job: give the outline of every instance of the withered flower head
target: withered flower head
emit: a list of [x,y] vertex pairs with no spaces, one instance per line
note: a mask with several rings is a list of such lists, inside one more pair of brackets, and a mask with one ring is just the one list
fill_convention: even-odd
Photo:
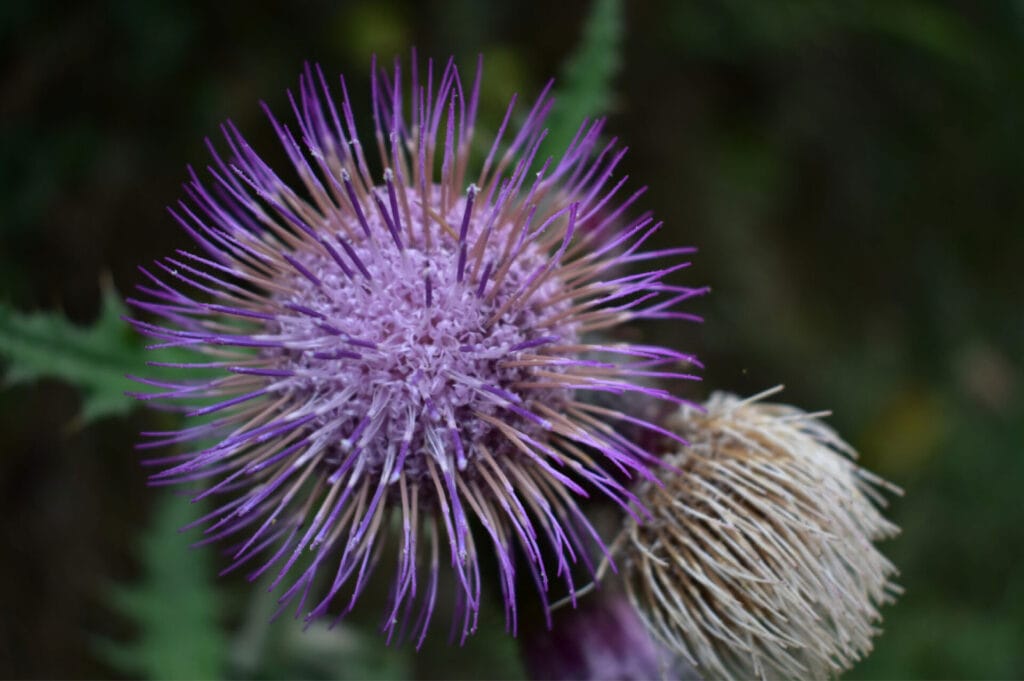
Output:
[[672,429],[691,444],[666,459],[669,467],[658,473],[665,486],[644,482],[637,493],[653,515],[645,520],[627,519],[624,535],[624,572],[629,596],[655,635],[694,665],[705,678],[822,678],[842,672],[870,650],[880,606],[900,591],[890,580],[897,571],[872,543],[898,532],[877,510],[884,502],[878,488],[899,491],[852,462],[853,451],[819,416],[791,407],[758,401],[772,391],[745,400],[723,393],[714,394],[703,410],[684,406],[673,419]]

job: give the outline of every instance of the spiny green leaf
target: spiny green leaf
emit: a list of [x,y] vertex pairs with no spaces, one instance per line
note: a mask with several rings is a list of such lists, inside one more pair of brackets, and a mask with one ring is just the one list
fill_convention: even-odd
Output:
[[142,538],[143,581],[135,585],[115,587],[110,593],[109,605],[137,625],[139,632],[137,639],[127,643],[107,640],[96,641],[96,652],[123,673],[153,679],[203,679],[222,678],[226,661],[226,648],[223,633],[217,622],[220,606],[217,592],[211,582],[212,574],[208,551],[190,549],[190,540],[178,530],[196,517],[197,509],[186,500],[168,494],[159,499],[152,528]]
[[564,66],[557,93],[557,99],[548,124],[549,135],[545,145],[546,153],[539,156],[544,158],[551,153],[561,153],[573,138],[583,120],[607,113],[613,102],[613,81],[620,69],[623,28],[623,8],[621,0],[594,0],[583,30],[580,42]]
[[[21,313],[0,302],[0,356],[10,361],[2,382],[8,384],[26,382],[48,377],[63,380],[79,388],[84,396],[79,420],[84,424],[105,416],[124,414],[132,409],[136,401],[125,395],[125,391],[139,388],[125,374],[143,374],[146,361],[156,359],[155,355],[145,350],[143,340],[121,318],[129,312],[112,286],[104,286],[100,315],[92,325],[87,327],[75,325],[59,312],[45,311]],[[163,354],[172,354],[180,360],[183,352]]]

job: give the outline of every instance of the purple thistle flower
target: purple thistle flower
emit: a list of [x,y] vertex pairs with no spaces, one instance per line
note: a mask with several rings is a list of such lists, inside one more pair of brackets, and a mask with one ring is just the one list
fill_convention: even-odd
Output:
[[694,318],[671,308],[704,290],[667,285],[662,279],[688,263],[623,275],[622,266],[690,253],[692,249],[640,250],[659,225],[648,214],[630,223],[624,216],[644,190],[623,197],[616,170],[625,150],[600,140],[604,121],[586,122],[560,159],[534,166],[551,102],[550,83],[513,134],[514,98],[479,170],[470,175],[481,68],[467,91],[452,61],[418,81],[414,54],[410,98],[404,102],[401,68],[373,70],[372,108],[381,173],[373,171],[358,135],[344,79],[339,110],[321,69],[307,66],[290,101],[296,122],[289,126],[264,108],[301,184],[286,181],[254,151],[230,121],[221,127],[230,153],[227,159],[208,142],[214,162],[205,183],[191,170],[186,195],[170,212],[201,248],[158,261],[134,306],[165,321],[131,323],[159,344],[192,349],[209,361],[173,366],[214,375],[171,382],[137,379],[157,390],[137,396],[196,419],[182,430],[144,433],[144,449],[180,444],[187,452],[146,461],[164,468],[151,477],[155,485],[199,483],[202,497],[222,498],[218,508],[194,524],[206,524],[204,543],[225,539],[232,543],[230,570],[249,563],[251,580],[270,572],[273,588],[286,583],[280,602],[313,619],[332,610],[339,618],[355,606],[391,535],[400,546],[383,628],[388,637],[413,636],[421,644],[436,603],[441,566],[450,565],[456,579],[456,628],[463,638],[474,630],[481,597],[480,551],[470,525],[478,523],[496,552],[508,628],[516,631],[516,543],[543,598],[556,577],[573,593],[572,563],[589,563],[588,546],[605,548],[577,504],[595,490],[628,510],[635,497],[625,488],[625,478],[651,475],[656,458],[615,431],[615,422],[633,427],[639,419],[585,399],[587,394],[631,395],[676,402],[666,390],[637,383],[643,377],[689,379],[676,368],[695,359],[662,347],[589,341],[588,334],[636,319]]

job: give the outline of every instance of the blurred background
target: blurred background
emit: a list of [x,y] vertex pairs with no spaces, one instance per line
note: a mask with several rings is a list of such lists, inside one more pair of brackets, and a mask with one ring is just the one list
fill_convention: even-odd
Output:
[[214,579],[222,558],[213,550],[187,552],[188,539],[166,529],[183,525],[193,511],[166,504],[146,484],[131,444],[154,419],[118,399],[123,386],[104,383],[102,367],[139,352],[137,342],[117,319],[117,302],[102,305],[104,280],[125,294],[140,280],[135,268],[188,243],[163,208],[178,199],[187,164],[206,165],[203,140],[230,116],[260,151],[279,148],[257,105],[262,98],[283,115],[304,60],[319,61],[328,73],[344,72],[366,123],[369,55],[455,55],[467,71],[485,54],[482,117],[493,130],[512,91],[531,98],[553,74],[569,84],[601,77],[582,106],[607,110],[610,130],[632,148],[625,164],[635,186],[650,185],[643,204],[666,222],[660,245],[692,244],[702,249],[680,282],[711,285],[714,294],[689,306],[707,318],[703,325],[645,327],[646,338],[696,351],[708,367],[695,397],[719,388],[748,394],[785,382],[784,402],[835,412],[830,422],[861,452],[863,464],[906,489],[890,510],[904,534],[882,548],[900,568],[905,594],[886,614],[875,652],[847,678],[1018,678],[1024,671],[1024,372],[1024,191],[1024,4],[1018,2],[671,0],[626,3],[618,20],[592,23],[589,58],[571,58],[585,35],[590,2],[463,0],[264,3],[112,0],[62,3],[9,0],[0,7],[0,369],[8,384],[0,393],[0,675],[7,677],[185,676],[359,678],[517,677],[523,670],[495,612],[465,649],[429,645],[424,655],[382,646],[369,615],[333,631],[264,624],[268,606],[237,576]]

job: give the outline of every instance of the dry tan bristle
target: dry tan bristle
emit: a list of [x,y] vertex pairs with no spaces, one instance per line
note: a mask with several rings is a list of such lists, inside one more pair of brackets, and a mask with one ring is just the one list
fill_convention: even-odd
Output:
[[670,466],[660,474],[663,487],[645,481],[637,492],[653,515],[644,521],[627,520],[622,562],[629,596],[656,637],[693,663],[705,678],[825,678],[848,669],[871,649],[880,607],[900,591],[890,580],[898,571],[872,544],[899,531],[878,512],[879,487],[899,491],[852,463],[853,449],[817,417],[790,406],[758,402],[773,391],[745,400],[723,393],[714,394],[702,411],[686,407],[673,418],[672,428],[692,444],[668,458]]

